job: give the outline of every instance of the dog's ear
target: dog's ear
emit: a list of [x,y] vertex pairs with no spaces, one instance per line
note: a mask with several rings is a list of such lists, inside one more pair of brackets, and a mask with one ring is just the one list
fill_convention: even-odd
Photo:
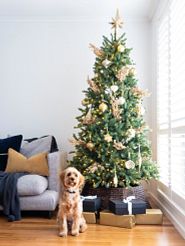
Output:
[[78,183],[79,188],[83,188],[85,181],[85,179],[83,175],[81,174],[79,178],[79,185]]
[[60,175],[60,182],[62,186],[65,186],[65,181],[64,183],[65,175],[65,170],[61,172]]

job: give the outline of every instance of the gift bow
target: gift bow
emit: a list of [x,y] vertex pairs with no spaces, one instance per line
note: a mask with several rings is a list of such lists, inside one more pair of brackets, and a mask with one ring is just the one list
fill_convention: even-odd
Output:
[[90,200],[97,199],[97,195],[93,196],[80,196],[80,197],[82,201],[86,199],[92,199]]
[[130,216],[132,213],[132,202],[130,202],[134,199],[136,199],[136,197],[134,196],[131,196],[127,197],[127,198],[123,200],[123,202],[128,204],[128,212]]

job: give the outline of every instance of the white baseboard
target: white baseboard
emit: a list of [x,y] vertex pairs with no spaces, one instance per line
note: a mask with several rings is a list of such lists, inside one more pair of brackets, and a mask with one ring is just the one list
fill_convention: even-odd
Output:
[[153,194],[150,191],[148,194],[150,197],[154,202],[163,212],[170,220],[175,227],[185,240],[185,215],[183,211],[177,206],[160,190],[158,190],[157,195],[157,196]]

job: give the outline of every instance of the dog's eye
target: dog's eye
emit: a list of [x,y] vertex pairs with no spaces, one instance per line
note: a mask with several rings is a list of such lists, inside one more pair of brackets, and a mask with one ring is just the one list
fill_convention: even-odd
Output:
[[67,175],[68,177],[72,175],[71,174],[70,171]]
[[79,177],[78,176],[75,172],[75,177]]

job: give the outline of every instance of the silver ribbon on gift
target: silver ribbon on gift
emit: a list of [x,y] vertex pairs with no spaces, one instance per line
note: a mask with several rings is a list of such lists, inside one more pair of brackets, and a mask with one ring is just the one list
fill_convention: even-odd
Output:
[[93,195],[95,196],[80,196],[80,198],[82,201],[86,199],[91,199],[92,200],[97,199],[97,195]]
[[134,196],[131,196],[127,197],[127,198],[123,200],[123,202],[128,204],[128,211],[129,215],[132,215],[132,202],[130,202],[134,199],[136,199],[136,197]]

